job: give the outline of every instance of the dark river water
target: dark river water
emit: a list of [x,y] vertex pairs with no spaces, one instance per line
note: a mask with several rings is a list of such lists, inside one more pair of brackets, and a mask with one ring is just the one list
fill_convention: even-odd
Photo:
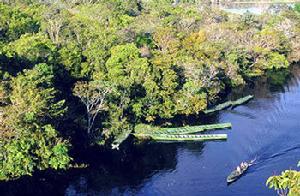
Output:
[[[243,95],[254,94],[256,98],[249,103],[230,110],[226,110],[219,113],[203,119],[206,123],[231,122],[234,128],[228,130],[220,130],[215,132],[228,133],[228,140],[223,142],[187,143],[151,143],[126,147],[116,152],[100,152],[96,148],[82,157],[90,166],[84,169],[74,169],[63,172],[53,172],[49,171],[12,182],[0,183],[0,195],[65,195],[69,196],[76,195],[82,196],[89,195],[164,195],[168,196],[173,195],[236,196],[261,196],[275,195],[275,191],[267,189],[265,182],[270,175],[277,174],[286,169],[295,168],[300,158],[300,68],[295,66],[291,69],[292,74],[282,86],[274,86],[285,80],[283,75],[270,75],[268,79],[265,78],[255,82],[255,86],[232,93],[231,98],[236,98]],[[253,159],[257,156],[257,164],[251,167],[247,174],[234,183],[227,187],[226,177],[241,161]],[[201,124],[200,121],[193,124]]]

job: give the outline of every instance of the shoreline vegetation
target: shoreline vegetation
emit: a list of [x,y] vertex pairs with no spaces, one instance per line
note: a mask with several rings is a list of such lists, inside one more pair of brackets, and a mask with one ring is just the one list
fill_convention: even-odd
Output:
[[179,1],[175,4],[170,0],[103,0],[87,1],[83,0],[71,1],[58,0],[48,3],[33,0],[23,1],[16,0],[10,3],[0,3],[0,135],[0,180],[10,180],[26,175],[30,175],[37,170],[54,169],[68,169],[77,157],[71,157],[72,151],[98,145],[107,148],[115,147],[139,125],[144,124],[151,126],[167,124],[176,116],[198,115],[220,102],[222,96],[232,89],[248,84],[253,80],[272,71],[286,70],[290,64],[300,61],[300,9],[298,4],[293,8],[284,7],[275,14],[268,12],[258,15],[251,14],[235,15],[206,5],[204,1]]

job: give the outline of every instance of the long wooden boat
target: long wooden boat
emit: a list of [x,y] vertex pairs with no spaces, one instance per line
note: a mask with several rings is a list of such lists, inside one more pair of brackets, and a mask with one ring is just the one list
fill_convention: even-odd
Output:
[[210,130],[223,129],[231,128],[233,124],[229,123],[220,123],[218,124],[205,125],[195,126],[190,126],[175,128],[161,128],[157,130],[152,132],[154,134],[170,134],[175,135],[186,134],[190,134],[202,132]]
[[231,128],[233,124],[229,123],[220,123],[218,124],[212,124],[196,126],[190,126],[171,128],[162,128],[158,127],[144,126],[145,127],[135,129],[135,133],[144,134],[176,134],[174,135],[181,134],[190,134],[197,133],[210,130],[223,129]]
[[232,107],[238,106],[246,103],[255,97],[252,95],[248,95],[248,96],[241,98],[235,101],[228,101],[224,103],[218,105],[211,109],[206,109],[208,110],[202,111],[206,114],[213,113],[219,111]]
[[226,140],[227,138],[227,134],[203,134],[199,135],[185,134],[178,135],[166,134],[133,134],[139,139],[147,140],[164,141],[199,141],[218,140]]
[[241,98],[235,101],[232,101],[232,107],[241,105],[246,103],[255,97],[252,95],[248,95],[248,96]]

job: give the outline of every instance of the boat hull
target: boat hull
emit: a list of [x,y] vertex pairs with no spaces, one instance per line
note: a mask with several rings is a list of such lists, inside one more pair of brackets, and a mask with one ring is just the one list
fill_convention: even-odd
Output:
[[236,170],[232,171],[231,173],[227,178],[227,183],[229,184],[236,181],[237,180],[243,175],[245,174],[249,167],[249,166],[247,167],[240,172],[242,173],[240,173]]

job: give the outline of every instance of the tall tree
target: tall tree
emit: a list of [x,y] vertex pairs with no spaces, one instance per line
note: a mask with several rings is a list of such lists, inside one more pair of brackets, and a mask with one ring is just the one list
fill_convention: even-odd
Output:
[[93,136],[94,135],[93,130],[95,120],[99,113],[107,109],[107,100],[109,95],[112,91],[112,86],[108,85],[109,84],[104,82],[98,81],[90,81],[92,82],[80,81],[82,82],[77,82],[73,90],[75,96],[79,97],[81,101],[85,106],[86,110],[87,122],[87,132],[89,136]]

